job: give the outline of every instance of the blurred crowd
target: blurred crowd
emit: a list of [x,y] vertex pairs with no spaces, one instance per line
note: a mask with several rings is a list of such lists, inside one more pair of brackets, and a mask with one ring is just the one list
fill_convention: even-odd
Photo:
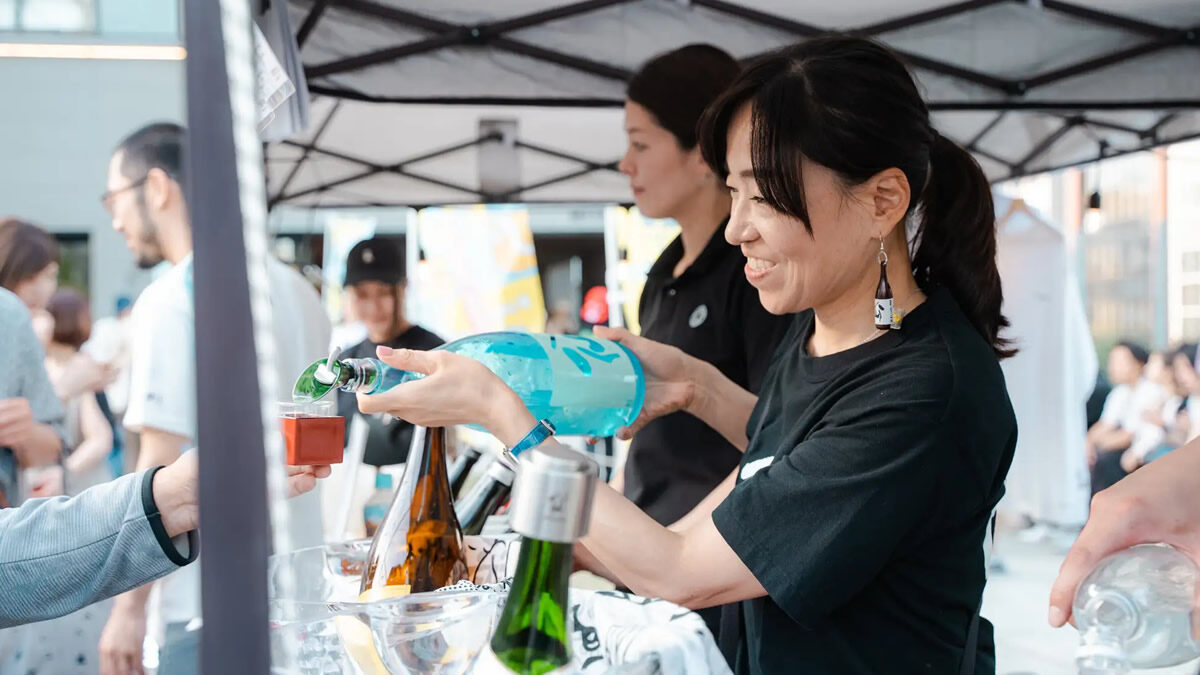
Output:
[[1180,344],[1173,349],[1151,353],[1146,348],[1133,342],[1120,342],[1108,354],[1107,374],[1111,388],[1104,397],[1100,415],[1088,429],[1086,446],[1091,473],[1093,494],[1112,486],[1122,478],[1200,435],[1200,378],[1197,374],[1197,345],[1193,343]]

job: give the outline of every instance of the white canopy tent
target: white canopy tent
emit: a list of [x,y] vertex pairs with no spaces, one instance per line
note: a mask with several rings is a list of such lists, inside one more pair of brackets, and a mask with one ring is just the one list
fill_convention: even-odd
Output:
[[290,0],[289,7],[313,99],[311,123],[305,133],[267,149],[270,202],[312,206],[413,205],[472,202],[631,201],[627,183],[615,170],[624,145],[620,108],[626,79],[648,57],[692,42],[710,42],[743,59],[831,30],[874,36],[899,51],[917,75],[941,132],[971,149],[993,181],[1053,169],[1200,135],[1200,3],[1195,0],[965,0],[858,0],[836,4],[790,0],[424,0]]

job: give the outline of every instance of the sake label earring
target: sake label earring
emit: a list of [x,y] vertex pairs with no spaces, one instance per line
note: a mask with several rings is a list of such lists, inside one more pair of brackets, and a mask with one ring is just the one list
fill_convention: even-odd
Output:
[[880,277],[875,296],[874,307],[874,317],[876,328],[882,330],[898,327],[898,322],[895,312],[893,294],[887,276],[887,267],[888,257],[881,237],[880,242],[880,249],[877,257],[880,267]]

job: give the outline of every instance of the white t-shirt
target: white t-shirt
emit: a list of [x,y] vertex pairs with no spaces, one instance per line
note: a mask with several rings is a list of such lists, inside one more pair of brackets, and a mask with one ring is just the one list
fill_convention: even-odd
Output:
[[1152,410],[1159,411],[1168,397],[1167,393],[1160,385],[1143,378],[1135,386],[1119,385],[1113,388],[1106,399],[1100,419],[1135,434],[1144,421],[1144,414]]
[[[129,429],[140,432],[144,428],[154,428],[196,440],[195,326],[192,287],[192,256],[188,256],[149,285],[134,305],[131,320],[133,339],[129,403],[124,422]],[[288,399],[295,379],[310,362],[324,357],[330,328],[315,290],[295,271],[272,258],[268,262],[276,345],[276,396]],[[188,622],[200,615],[200,560],[164,578],[161,590],[161,614],[166,623]],[[315,492],[289,501],[289,529],[294,547],[315,546],[323,542],[319,495]]]
[[[192,287],[192,257],[189,255],[150,284],[135,301],[131,316],[132,345],[130,368],[129,398],[124,423],[129,430],[139,433],[147,427],[186,437],[194,443],[196,434],[195,338]],[[186,623],[200,615],[200,565],[197,561],[163,578],[160,589],[160,614],[166,623]]]

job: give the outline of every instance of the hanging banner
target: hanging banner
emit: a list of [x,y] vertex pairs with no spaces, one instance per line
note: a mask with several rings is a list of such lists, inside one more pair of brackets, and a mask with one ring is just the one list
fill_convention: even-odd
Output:
[[649,271],[660,254],[679,234],[679,226],[672,219],[653,219],[643,217],[636,207],[628,209],[616,205],[605,209],[605,231],[614,233],[617,244],[617,259],[606,261],[610,268],[616,270],[615,279],[617,289],[609,288],[610,299],[620,304],[625,324],[631,332],[640,333],[638,310],[641,294]]
[[447,339],[483,332],[507,329],[541,332],[545,329],[546,314],[528,212],[524,207],[510,205],[427,207],[419,212],[419,240],[424,259],[420,264],[420,298],[413,298],[413,310],[419,321]]

